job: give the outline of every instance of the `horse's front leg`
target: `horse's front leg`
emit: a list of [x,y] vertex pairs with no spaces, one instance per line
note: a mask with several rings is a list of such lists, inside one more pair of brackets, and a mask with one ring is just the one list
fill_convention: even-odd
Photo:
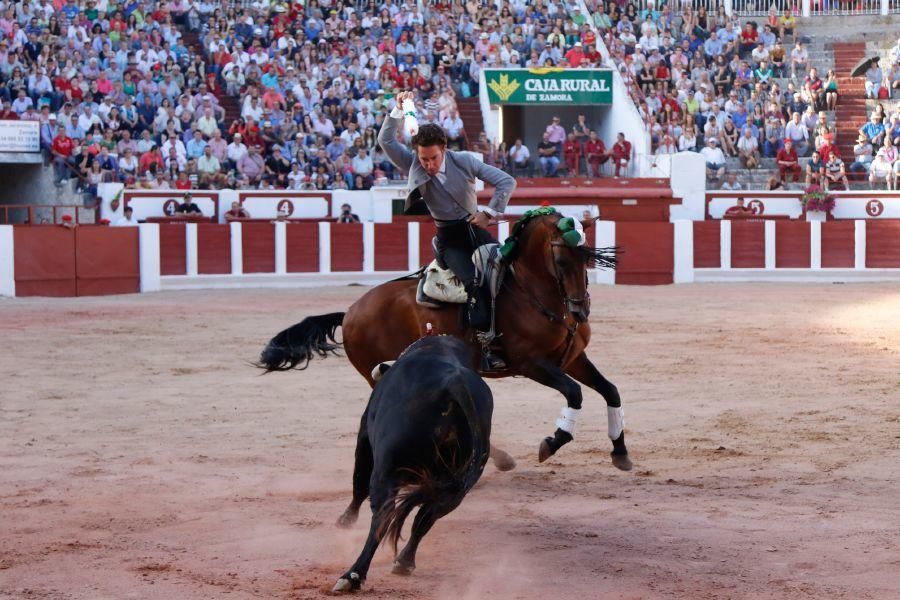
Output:
[[625,444],[624,427],[624,416],[619,394],[616,386],[606,379],[582,352],[566,367],[566,373],[579,382],[590,387],[602,395],[607,404],[608,422],[608,433],[613,445],[613,449],[611,453],[613,465],[620,469],[628,471],[632,469],[632,464]]
[[557,428],[553,435],[546,438],[541,442],[539,452],[539,461],[543,462],[558,451],[561,447],[573,439],[576,423],[582,406],[582,394],[580,386],[560,368],[547,362],[538,362],[530,365],[522,371],[525,376],[541,384],[559,391],[566,398],[567,406],[562,409],[560,416],[556,422]]

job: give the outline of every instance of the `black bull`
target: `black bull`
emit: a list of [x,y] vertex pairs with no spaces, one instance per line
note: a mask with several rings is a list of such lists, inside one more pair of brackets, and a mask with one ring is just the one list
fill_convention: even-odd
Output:
[[[346,527],[355,522],[362,502],[369,496],[373,515],[368,537],[360,556],[334,587],[334,592],[360,589],[379,543],[386,538],[392,544],[396,555],[393,573],[410,574],[415,567],[415,554],[420,541],[438,519],[455,509],[478,480],[488,459],[493,401],[491,391],[474,369],[476,357],[465,343],[451,336],[435,336],[418,340],[394,363],[374,389],[362,418],[357,443],[353,482],[353,499],[337,524]],[[419,510],[414,519],[409,541],[400,553],[396,554],[397,543],[404,521],[418,505]]]

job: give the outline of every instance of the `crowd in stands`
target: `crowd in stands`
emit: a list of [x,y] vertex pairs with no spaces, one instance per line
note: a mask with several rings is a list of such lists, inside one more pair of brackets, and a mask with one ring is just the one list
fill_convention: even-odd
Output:
[[483,133],[471,148],[481,153],[486,163],[504,170],[515,177],[522,176],[532,177],[536,175],[547,178],[557,177],[563,174],[570,177],[585,176],[589,178],[603,177],[602,167],[608,163],[615,178],[625,173],[632,159],[632,146],[623,133],[618,133],[616,140],[608,149],[596,130],[591,128],[584,115],[578,115],[575,123],[568,128],[562,125],[560,116],[554,116],[546,127],[536,148],[536,154],[518,137],[509,148],[504,142],[495,147]]
[[[764,20],[747,19],[743,24],[736,15],[727,16],[722,6],[712,15],[704,7],[647,1],[644,11],[633,5],[597,0],[592,18],[650,131],[654,151],[659,155],[691,150],[704,155],[709,180],[723,181],[728,157],[736,157],[745,169],[759,168],[762,158],[775,159],[776,173],[769,179],[768,188],[780,187],[789,180],[820,184],[826,187],[849,186],[848,173],[893,187],[900,175],[895,146],[900,143],[900,111],[887,115],[882,106],[860,132],[860,139],[847,166],[837,150],[836,129],[828,114],[835,109],[839,92],[836,72],[830,69],[823,76],[810,63],[809,53],[797,34],[796,18],[788,8],[780,16],[773,8]],[[873,63],[867,74],[867,90],[872,98],[888,98],[900,88],[900,43],[891,53],[890,73],[883,73],[878,63]]]
[[[55,169],[58,184],[75,176],[86,189],[104,181],[122,181],[129,187],[186,189],[206,187],[321,189],[343,188],[362,189],[397,175],[376,142],[378,130],[391,107],[394,91],[418,90],[420,121],[441,123],[454,147],[466,148],[468,140],[456,106],[456,97],[477,95],[479,71],[487,66],[595,66],[600,61],[593,32],[573,1],[505,3],[499,11],[492,2],[441,0],[425,3],[363,0],[284,2],[261,0],[241,5],[193,0],[7,0],[0,3],[0,117],[40,121],[42,145]],[[238,114],[227,114],[228,97],[236,98]]]
[[[399,176],[377,144],[377,134],[398,90],[417,90],[420,121],[441,123],[453,147],[478,149],[490,161],[512,171],[533,173],[531,154],[518,143],[496,147],[484,137],[469,141],[457,109],[457,98],[477,95],[480,70],[486,67],[592,67],[601,65],[594,32],[599,32],[648,125],[655,153],[695,151],[706,154],[710,178],[723,178],[726,157],[738,157],[747,169],[759,166],[761,156],[777,159],[779,178],[804,176],[791,161],[817,152],[824,165],[834,162],[834,129],[826,114],[837,103],[837,80],[832,70],[820,77],[797,35],[795,18],[789,10],[756,23],[680,3],[648,4],[642,11],[634,4],[589,0],[587,15],[574,0],[504,1],[499,10],[493,2],[438,0],[424,3],[364,0],[285,2],[262,0],[238,4],[190,0],[0,0],[0,118],[33,120],[41,123],[41,141],[60,183],[74,176],[87,190],[106,180],[141,188],[363,189]],[[598,174],[603,160],[613,160],[614,140],[609,149],[581,121],[561,134],[550,126],[533,163],[551,177],[560,165],[571,171],[583,161],[587,175]],[[881,115],[887,135],[866,127],[866,140],[878,149],[870,162],[858,153],[849,171],[865,167],[874,179],[893,185],[897,168],[893,159],[891,176],[883,175],[884,147],[897,139],[898,115]],[[897,64],[869,88],[875,97],[899,86]]]

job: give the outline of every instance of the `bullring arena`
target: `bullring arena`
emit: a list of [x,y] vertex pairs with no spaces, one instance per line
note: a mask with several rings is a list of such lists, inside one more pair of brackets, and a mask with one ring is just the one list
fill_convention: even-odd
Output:
[[[491,466],[466,500],[425,539],[413,577],[390,576],[390,552],[382,547],[370,573],[365,598],[537,598],[559,593],[588,598],[888,598],[897,596],[900,441],[897,368],[900,351],[900,288],[895,284],[698,284],[666,287],[593,286],[591,358],[621,390],[635,470],[625,473],[611,467],[602,398],[586,391],[583,424],[574,442],[544,464],[537,464],[537,444],[555,417],[562,398],[527,380],[495,380],[494,441],[518,460],[517,469],[503,474]],[[323,596],[362,545],[369,511],[350,532],[332,525],[349,499],[355,432],[369,389],[344,358],[315,361],[307,371],[261,376],[250,364],[269,335],[305,315],[344,309],[365,290],[359,287],[179,292],[70,299],[5,299],[0,304],[0,327],[5,335],[0,371],[4,382],[0,443],[3,518],[0,527],[0,598],[315,598]]]

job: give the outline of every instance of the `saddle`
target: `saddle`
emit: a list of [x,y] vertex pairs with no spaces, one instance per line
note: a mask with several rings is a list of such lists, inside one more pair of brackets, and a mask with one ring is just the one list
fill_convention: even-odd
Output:
[[[447,304],[465,304],[468,300],[468,295],[461,281],[447,267],[440,258],[435,258],[424,270],[417,287],[417,304],[431,308],[440,308]],[[475,283],[479,287],[487,285],[493,299],[497,297],[505,268],[499,252],[499,244],[493,243],[478,247],[472,254],[472,260],[475,267],[476,277]],[[436,241],[432,240],[432,246],[436,253]]]

